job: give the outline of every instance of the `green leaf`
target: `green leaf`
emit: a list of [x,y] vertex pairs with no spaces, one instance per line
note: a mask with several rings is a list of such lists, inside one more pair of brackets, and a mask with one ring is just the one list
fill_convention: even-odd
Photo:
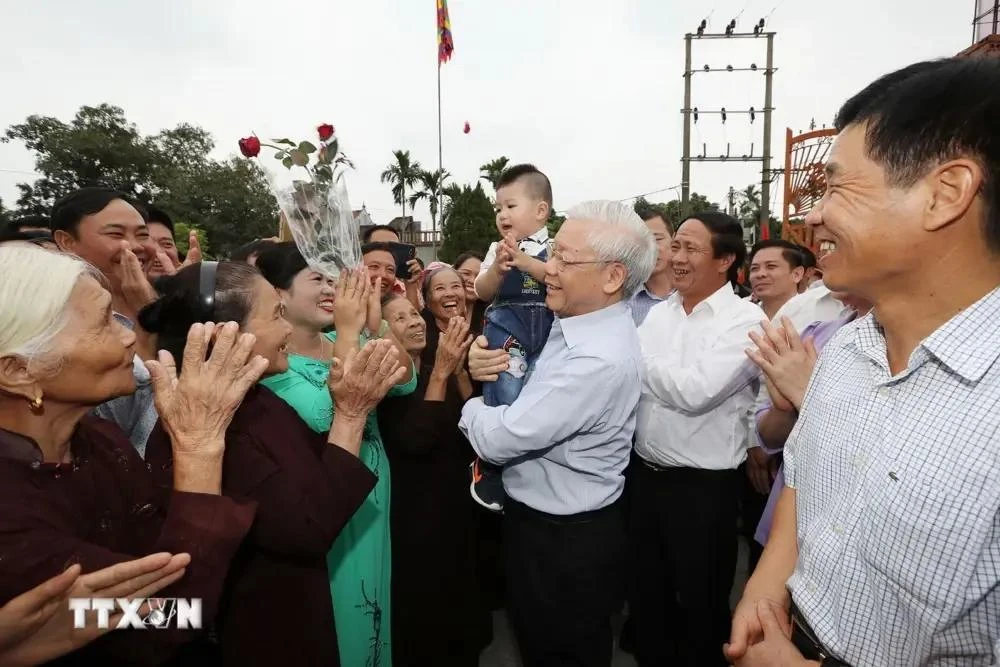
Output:
[[296,149],[289,150],[289,157],[293,164],[297,166],[304,166],[308,164],[308,157],[305,153],[300,150]]
[[293,166],[293,162],[291,158],[290,157],[286,157],[284,158],[283,158],[282,162],[285,167],[289,169]]
[[296,145],[294,142],[287,138],[281,139],[272,139],[272,142],[279,144],[289,145],[287,146],[295,147]]
[[283,160],[287,157],[287,153],[284,151],[279,151],[274,154],[275,159],[279,160]]
[[302,141],[298,146],[298,150],[306,154],[310,154],[316,152],[317,149],[315,145],[307,141]]
[[328,153],[331,157],[336,156],[339,152],[339,142],[335,137],[329,144],[328,142],[327,149]]

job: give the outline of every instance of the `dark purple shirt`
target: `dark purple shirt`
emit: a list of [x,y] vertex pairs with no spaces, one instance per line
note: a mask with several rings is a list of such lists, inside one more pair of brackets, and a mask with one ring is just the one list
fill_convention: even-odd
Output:
[[[178,492],[159,486],[118,426],[95,417],[84,417],[70,439],[71,463],[44,463],[41,450],[31,439],[0,429],[0,605],[79,562],[85,574],[116,563],[157,552],[190,553],[191,561],[182,579],[155,595],[165,597],[202,598],[203,628],[212,625],[232,557],[250,529],[256,509],[254,502],[214,495]],[[109,664],[149,665],[169,661],[180,644],[200,639],[200,632],[188,630],[123,630],[110,633],[61,660],[59,664],[86,665]]]
[[[327,433],[314,433],[288,404],[262,385],[249,391],[227,431],[222,484],[223,495],[249,498],[257,503],[257,514],[248,536],[232,563],[216,625],[225,665],[259,666],[334,667],[340,663],[326,560],[326,556],[338,535],[375,485],[377,479],[355,455],[327,442]],[[158,423],[147,444],[146,459],[157,476],[169,481],[171,464],[170,441]]]

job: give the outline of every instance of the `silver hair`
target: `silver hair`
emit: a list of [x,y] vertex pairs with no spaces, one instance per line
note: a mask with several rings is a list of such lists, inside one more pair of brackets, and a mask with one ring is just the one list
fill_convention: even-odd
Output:
[[598,200],[584,202],[572,207],[567,213],[567,218],[592,221],[601,224],[590,234],[589,243],[599,261],[620,262],[626,269],[627,277],[623,286],[624,298],[628,299],[649,279],[657,260],[657,250],[653,234],[631,206],[616,201]]
[[53,348],[56,338],[70,324],[67,308],[70,296],[78,281],[86,275],[103,282],[103,277],[95,268],[76,257],[33,246],[6,244],[0,248],[0,357],[17,356],[25,359],[30,367],[43,374],[56,373],[61,363],[61,357]]

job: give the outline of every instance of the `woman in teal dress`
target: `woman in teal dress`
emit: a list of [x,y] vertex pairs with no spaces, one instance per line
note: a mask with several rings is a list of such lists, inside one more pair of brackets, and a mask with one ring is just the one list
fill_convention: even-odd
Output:
[[[293,243],[285,243],[262,254],[256,264],[266,278],[278,289],[285,306],[285,317],[294,327],[289,343],[289,371],[263,380],[263,384],[289,404],[314,431],[327,432],[333,419],[333,406],[327,384],[332,357],[343,358],[370,338],[384,337],[394,340],[409,366],[413,363],[381,318],[380,298],[381,277],[372,285],[366,270],[343,274],[337,282],[310,269]],[[390,591],[391,561],[390,526],[390,471],[374,411],[368,415],[359,457],[378,478],[376,486],[340,534],[326,558],[342,667],[392,667]],[[412,370],[404,383],[394,387],[388,395],[404,396],[416,390],[417,376]],[[323,333],[334,324],[335,332]]]

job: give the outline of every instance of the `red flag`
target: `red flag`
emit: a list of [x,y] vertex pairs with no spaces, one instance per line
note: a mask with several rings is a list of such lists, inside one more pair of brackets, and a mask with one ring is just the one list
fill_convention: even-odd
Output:
[[450,21],[447,5],[447,0],[437,0],[437,19],[438,39],[439,65],[448,62],[452,56],[454,47],[451,30]]

